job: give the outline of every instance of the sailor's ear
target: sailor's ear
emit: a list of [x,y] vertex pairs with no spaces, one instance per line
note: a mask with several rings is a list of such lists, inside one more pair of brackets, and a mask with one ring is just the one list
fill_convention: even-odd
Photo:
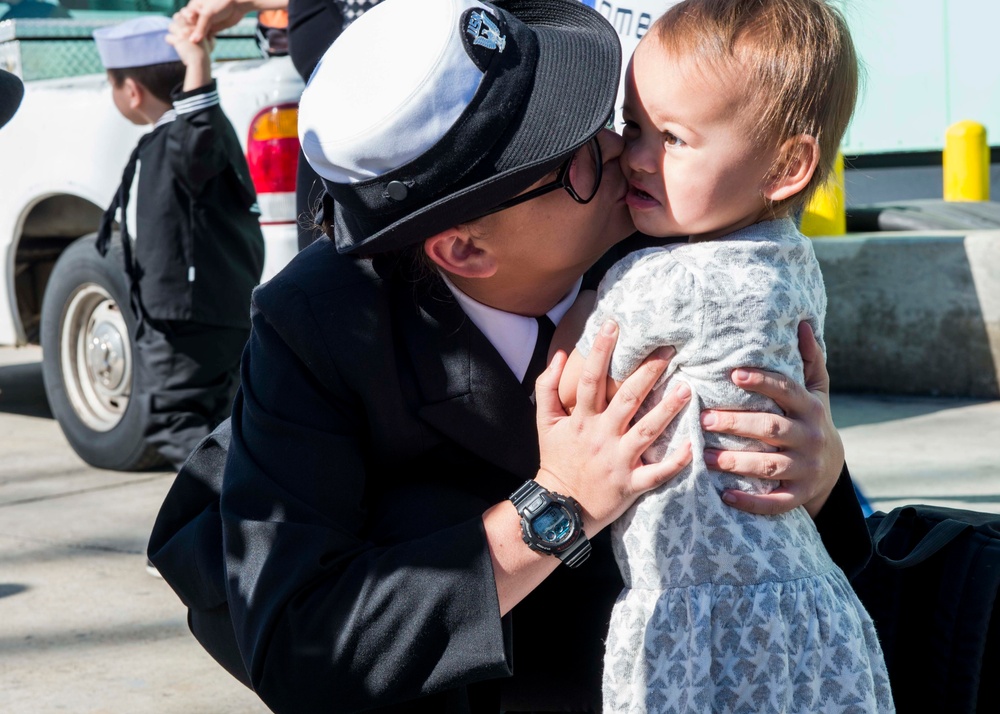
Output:
[[447,273],[467,278],[479,278],[490,277],[496,273],[497,261],[492,252],[484,248],[480,240],[465,226],[455,226],[425,240],[423,248],[428,258]]

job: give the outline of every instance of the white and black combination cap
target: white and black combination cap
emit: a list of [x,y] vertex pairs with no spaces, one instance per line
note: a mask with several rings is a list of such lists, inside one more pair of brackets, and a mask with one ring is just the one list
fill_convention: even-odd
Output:
[[600,14],[576,0],[514,0],[492,3],[463,0],[385,0],[352,23],[327,51],[309,81],[299,105],[299,134],[304,154],[335,201],[334,236],[339,252],[376,253],[411,245],[453,225],[471,220],[520,192],[550,172],[603,127],[613,108],[620,63],[620,46],[616,32]]

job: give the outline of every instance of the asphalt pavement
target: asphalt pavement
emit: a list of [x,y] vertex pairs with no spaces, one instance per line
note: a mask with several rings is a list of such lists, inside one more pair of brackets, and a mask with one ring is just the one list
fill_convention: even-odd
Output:
[[[82,462],[66,443],[45,402],[38,348],[1,348],[0,353],[0,712],[7,714],[107,714],[217,714],[266,712],[250,691],[232,679],[203,652],[186,629],[184,609],[165,583],[146,574],[144,552],[149,529],[173,478],[173,472],[121,473],[93,469]],[[1000,513],[1000,402],[834,394],[834,418],[841,430],[853,476],[876,508],[886,510],[904,503],[931,503]]]
[[172,472],[123,473],[92,469],[74,454],[49,412],[45,397],[37,348],[5,349],[0,349],[0,711],[4,714],[144,714],[248,714],[268,711],[253,694],[215,664],[188,633],[183,606],[166,584],[146,573],[144,552],[152,522],[174,476]]

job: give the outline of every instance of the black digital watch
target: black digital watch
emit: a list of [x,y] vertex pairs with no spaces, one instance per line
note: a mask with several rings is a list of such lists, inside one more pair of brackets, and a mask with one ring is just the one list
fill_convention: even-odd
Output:
[[509,497],[521,518],[522,539],[532,550],[557,557],[569,567],[574,568],[583,563],[590,555],[591,545],[583,530],[582,509],[575,499],[549,491],[533,480],[528,480]]

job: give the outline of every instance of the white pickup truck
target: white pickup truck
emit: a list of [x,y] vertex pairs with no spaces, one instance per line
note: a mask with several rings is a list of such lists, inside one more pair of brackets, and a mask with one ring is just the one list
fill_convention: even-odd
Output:
[[[72,42],[63,74],[74,74],[73,69],[96,70],[90,32],[101,23],[88,19],[83,27],[79,20],[20,20],[0,23],[0,65],[25,79],[25,97],[17,114],[0,134],[0,345],[42,344],[45,385],[50,407],[71,445],[84,460],[97,467],[125,470],[141,469],[157,463],[157,456],[142,443],[143,420],[132,389],[132,315],[129,309],[120,252],[101,259],[93,244],[101,215],[120,182],[122,170],[145,127],[134,126],[117,113],[104,73],[32,80],[32,73],[53,75],[52,59],[61,47],[41,47],[34,43]],[[266,249],[264,280],[279,270],[297,251],[294,184],[297,158],[296,107],[303,85],[287,56],[217,62],[213,67],[222,106],[242,141],[258,193]],[[253,23],[246,21],[230,32],[230,38],[252,42]],[[140,226],[134,230],[136,240],[143,240]],[[226,42],[218,43],[225,56]]]

